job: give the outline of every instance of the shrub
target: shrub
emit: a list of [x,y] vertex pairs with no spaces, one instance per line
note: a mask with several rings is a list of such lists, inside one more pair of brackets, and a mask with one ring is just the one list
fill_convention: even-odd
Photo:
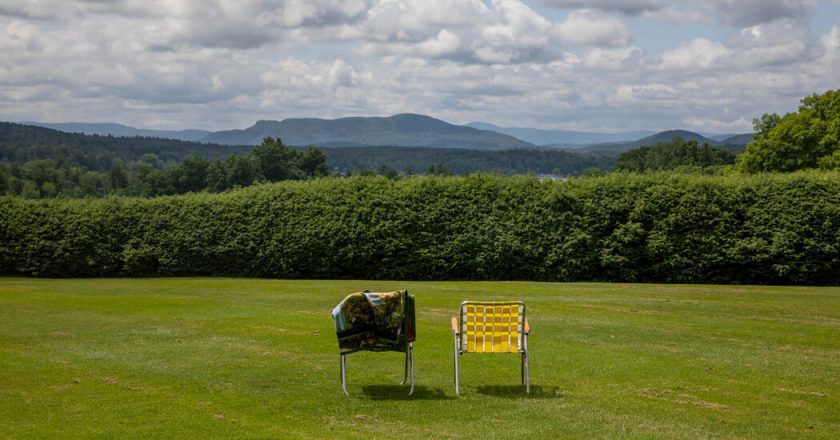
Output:
[[837,284],[840,271],[840,172],[813,172],[784,175],[686,175],[675,173],[619,174],[561,182],[543,181],[536,178],[475,175],[467,177],[428,177],[393,180],[380,177],[331,178],[265,184],[218,194],[192,194],[149,199],[118,197],[66,200],[32,200],[0,196],[0,266],[5,273],[38,276],[128,276],[217,275],[304,278],[528,280],[572,281],[579,280],[709,283],[770,283]]

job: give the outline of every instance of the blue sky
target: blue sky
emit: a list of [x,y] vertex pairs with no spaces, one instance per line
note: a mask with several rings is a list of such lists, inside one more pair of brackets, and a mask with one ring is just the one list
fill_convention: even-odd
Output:
[[707,132],[747,132],[753,119],[765,112],[793,112],[803,96],[840,87],[840,0],[339,0],[88,0],[0,0],[0,120],[56,122],[118,122],[141,127],[168,129],[189,128],[222,129],[247,127],[257,120],[303,117],[385,116],[404,112],[423,113],[455,123],[482,121],[500,125],[602,131],[685,129]]

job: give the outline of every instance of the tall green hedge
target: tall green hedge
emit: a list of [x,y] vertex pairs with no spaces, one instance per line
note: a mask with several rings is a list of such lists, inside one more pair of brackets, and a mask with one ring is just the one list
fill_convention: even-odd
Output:
[[322,179],[261,185],[220,194],[197,194],[149,199],[121,198],[34,201],[8,197],[0,197],[0,270],[6,273],[39,276],[117,276],[218,275],[300,278],[538,280],[587,280],[710,283],[767,283],[838,284],[840,280],[840,174],[811,172],[785,175],[709,176],[662,173],[643,175],[615,173],[606,177],[562,182],[541,181],[532,177],[426,177],[392,180],[381,178]]

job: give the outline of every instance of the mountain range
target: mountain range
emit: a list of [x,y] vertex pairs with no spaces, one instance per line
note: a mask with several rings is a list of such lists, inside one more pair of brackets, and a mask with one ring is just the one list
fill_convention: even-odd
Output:
[[292,145],[314,145],[327,147],[348,146],[402,146],[425,147],[452,147],[472,149],[509,149],[535,147],[531,143],[500,133],[463,126],[454,125],[428,116],[412,114],[399,114],[389,117],[351,117],[332,120],[310,118],[288,119],[281,121],[258,121],[255,125],[243,130],[230,130],[213,133],[203,138],[201,141],[220,144],[254,145],[260,143],[266,136],[279,137],[286,143]]
[[752,139],[752,134],[704,136],[687,130],[672,130],[656,133],[648,131],[632,131],[617,133],[602,133],[510,127],[501,127],[491,124],[476,122],[464,126],[451,124],[428,116],[415,114],[399,114],[388,117],[350,117],[331,120],[311,118],[298,118],[281,120],[262,120],[247,128],[212,132],[204,130],[172,130],[168,131],[141,129],[120,124],[104,123],[27,123],[67,132],[128,137],[153,137],[225,145],[257,145],[266,137],[279,137],[285,144],[298,146],[343,147],[377,146],[459,148],[495,150],[544,147],[570,149],[599,153],[614,154],[640,147],[668,141],[675,137],[728,148],[737,153]]

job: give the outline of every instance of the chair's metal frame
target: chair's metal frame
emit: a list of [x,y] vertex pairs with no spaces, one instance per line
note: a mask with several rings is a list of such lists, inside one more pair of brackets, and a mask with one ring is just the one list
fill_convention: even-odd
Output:
[[459,317],[452,317],[452,326],[454,341],[454,376],[456,395],[460,395],[459,368],[459,356],[465,353],[462,349],[462,328],[465,324],[465,311],[467,305],[502,306],[522,306],[522,327],[516,329],[521,333],[522,343],[518,344],[518,351],[521,355],[521,381],[525,388],[526,394],[530,394],[529,362],[528,345],[528,336],[530,332],[530,328],[525,309],[525,304],[519,301],[513,302],[491,302],[465,301],[461,303],[459,310]]
[[[404,377],[399,384],[402,385],[406,383],[406,381],[410,379],[410,389],[408,395],[410,396],[414,393],[415,385],[414,360],[413,347],[413,342],[409,342],[406,354]],[[346,387],[347,382],[346,379],[346,357],[349,353],[340,355],[340,374],[342,389],[345,395],[349,397],[349,394]]]

